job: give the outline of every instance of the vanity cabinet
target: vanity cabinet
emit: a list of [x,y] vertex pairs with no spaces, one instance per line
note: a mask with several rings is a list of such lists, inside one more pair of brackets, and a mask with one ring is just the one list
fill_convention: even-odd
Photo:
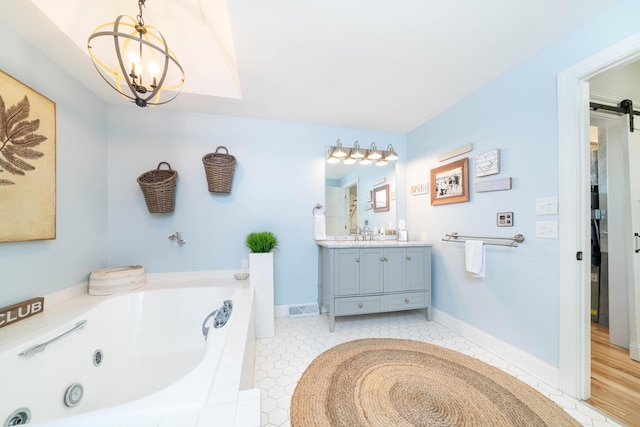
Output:
[[343,316],[415,309],[426,309],[426,318],[430,321],[431,299],[431,248],[429,244],[390,243],[386,245],[380,244],[355,244],[350,246],[328,243],[319,243],[319,307],[325,306],[329,310],[330,330],[334,330],[336,316]]

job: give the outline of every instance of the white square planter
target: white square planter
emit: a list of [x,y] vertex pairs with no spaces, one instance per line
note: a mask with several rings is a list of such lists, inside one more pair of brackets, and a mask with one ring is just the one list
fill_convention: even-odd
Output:
[[274,317],[274,283],[273,252],[268,253],[249,253],[250,284],[255,290],[255,306],[256,338],[273,337],[275,333]]

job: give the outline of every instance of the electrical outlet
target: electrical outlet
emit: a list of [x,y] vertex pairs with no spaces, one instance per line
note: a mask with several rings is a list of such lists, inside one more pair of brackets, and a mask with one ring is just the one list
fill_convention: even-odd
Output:
[[501,212],[497,213],[497,226],[500,227],[510,227],[514,225],[513,216],[513,212]]

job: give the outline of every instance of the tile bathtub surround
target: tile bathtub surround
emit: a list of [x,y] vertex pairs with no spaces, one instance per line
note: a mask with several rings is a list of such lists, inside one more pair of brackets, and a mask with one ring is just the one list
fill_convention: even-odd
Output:
[[402,312],[348,317],[341,317],[336,323],[335,332],[329,332],[329,320],[327,315],[292,318],[276,318],[275,329],[275,337],[257,339],[256,352],[255,388],[261,388],[261,426],[266,427],[290,427],[289,415],[290,401],[298,380],[309,364],[321,353],[336,345],[349,341],[364,338],[398,338],[419,340],[460,352],[499,368],[531,386],[561,406],[568,413],[585,426],[600,427],[619,427],[623,426],[587,404],[576,400],[541,381],[526,372],[434,321],[427,322],[421,312],[417,311]]

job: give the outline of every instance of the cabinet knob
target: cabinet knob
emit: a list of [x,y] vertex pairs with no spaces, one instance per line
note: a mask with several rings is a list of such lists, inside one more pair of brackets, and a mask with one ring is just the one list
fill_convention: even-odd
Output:
[[360,258],[358,258],[360,257],[356,258],[356,262],[360,263],[358,262],[360,262]]
[[362,303],[358,303],[358,307],[361,308],[363,307]]
[[385,258],[384,257],[380,257],[380,262],[384,262],[385,260]]
[[410,301],[407,297],[405,300],[406,305],[407,304],[411,302]]
[[411,256],[407,256],[406,259],[409,261],[411,261]]

